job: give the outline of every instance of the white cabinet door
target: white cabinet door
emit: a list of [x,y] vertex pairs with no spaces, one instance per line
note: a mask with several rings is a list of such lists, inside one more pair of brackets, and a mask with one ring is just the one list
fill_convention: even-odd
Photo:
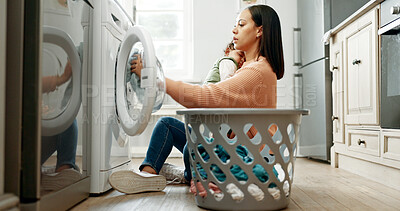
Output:
[[377,110],[378,102],[378,93],[377,80],[378,76],[377,55],[377,10],[373,10],[371,11],[349,26],[345,32],[346,59],[345,84],[345,124],[378,125],[378,117],[379,115]]
[[341,33],[335,36],[336,40],[332,39],[331,44],[330,56],[331,60],[332,82],[333,112],[332,110],[333,132],[333,141],[336,143],[344,143],[344,134],[343,101],[343,94],[344,96],[343,89],[343,42],[341,38]]
[[346,108],[346,124],[358,124],[359,107],[358,100],[358,66],[352,64],[354,58],[358,58],[358,41],[357,36],[353,35],[352,37],[348,38],[347,43],[347,48],[348,52],[347,56],[347,70],[346,75],[347,79],[346,90],[347,98],[346,96],[347,101]]
[[377,50],[376,46],[377,38],[377,27],[372,24],[377,24],[377,22],[373,22],[358,33],[359,35],[358,57],[361,62],[358,65],[358,104],[360,112],[359,119],[359,124],[378,124],[377,112],[376,108],[377,96],[377,79],[378,69],[376,64],[378,60],[376,52]]

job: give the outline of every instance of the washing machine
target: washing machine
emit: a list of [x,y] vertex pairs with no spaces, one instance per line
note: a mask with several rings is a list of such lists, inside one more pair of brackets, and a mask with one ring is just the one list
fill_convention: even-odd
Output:
[[[83,49],[88,44],[84,43],[82,21],[82,12],[89,6],[84,1],[66,0],[43,0],[39,1],[9,1],[14,16],[24,15],[23,25],[17,25],[7,28],[8,31],[13,27],[23,29],[22,39],[24,46],[21,53],[24,57],[20,60],[24,65],[20,75],[23,80],[22,95],[13,90],[20,85],[17,79],[13,85],[13,80],[8,81],[13,89],[7,89],[7,101],[14,97],[19,102],[25,103],[23,113],[12,118],[27,120],[21,125],[24,131],[28,131],[22,139],[16,138],[13,143],[9,142],[5,153],[17,155],[5,163],[12,163],[5,185],[20,198],[19,209],[40,210],[66,210],[88,197],[90,189],[90,178],[87,173],[77,171],[78,177],[70,178],[66,175],[56,180],[46,180],[53,187],[45,188],[46,177],[61,175],[54,172],[58,156],[54,156],[61,151],[54,152],[57,140],[44,141],[45,137],[60,135],[78,119],[82,100],[82,72],[86,72],[87,54]],[[78,167],[86,167],[86,140],[81,141],[80,145],[83,146],[85,152],[77,152],[75,157]],[[7,63],[17,63],[19,57],[14,58],[11,57],[7,59]],[[20,44],[19,40],[10,39],[13,47]],[[78,129],[78,138],[85,133]],[[45,156],[45,149],[49,149]],[[21,71],[15,68],[15,72]],[[12,171],[15,166],[16,171]],[[17,32],[16,37],[20,36]],[[42,165],[41,160],[45,161]]]
[[[76,151],[75,162],[79,169],[86,169],[88,162],[87,139],[84,137],[86,133],[83,127],[83,122],[81,105],[82,99],[82,73],[87,71],[87,64],[88,52],[83,50],[88,43],[84,43],[83,21],[82,16],[83,12],[92,8],[88,4],[83,1],[67,0],[43,0],[42,5],[42,38],[41,72],[42,80],[41,107],[41,125],[42,145],[41,154],[46,153],[46,148],[54,143],[47,141],[47,137],[61,134],[69,128],[76,120],[78,138],[78,142]],[[69,186],[75,186],[76,192],[71,194],[71,198],[77,198],[69,204],[73,204],[89,195],[90,181],[88,172],[80,170],[81,175],[81,179],[74,182]],[[51,169],[55,164],[57,159],[54,154],[41,167],[41,174],[52,173]],[[54,194],[57,195],[56,191],[49,191],[42,187],[44,183],[41,183],[41,196]],[[49,85],[55,78],[60,79],[66,75],[70,75],[61,82],[56,82],[56,86]],[[58,202],[49,200],[49,204],[53,204],[55,209]],[[69,189],[67,186],[61,190]],[[71,73],[66,73],[68,68]]]
[[[100,194],[112,188],[108,182],[109,175],[114,171],[130,168],[129,147],[129,137],[140,134],[146,127],[152,113],[160,109],[165,93],[165,81],[161,66],[156,57],[154,48],[150,34],[143,27],[135,25],[132,19],[118,1],[112,0],[101,0],[92,2],[94,10],[88,11],[87,19],[88,25],[84,27],[85,34],[89,34],[88,46],[91,57],[87,78],[84,82],[87,95],[83,97],[88,101],[83,103],[83,116],[87,117],[88,132],[86,137],[91,141],[91,160],[88,171],[90,171],[91,179],[90,192],[94,194]],[[140,55],[144,65],[140,79],[130,72],[130,60],[136,55]]]

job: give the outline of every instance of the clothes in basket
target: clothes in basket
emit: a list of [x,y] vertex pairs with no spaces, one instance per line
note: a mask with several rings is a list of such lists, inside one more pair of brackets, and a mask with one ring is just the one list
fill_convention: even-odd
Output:
[[[261,182],[265,182],[269,180],[269,175],[261,165],[258,164],[253,167],[253,172],[256,176]],[[240,145],[235,149],[240,158],[246,163],[250,163],[254,160],[249,155],[248,150],[245,146]],[[237,165],[232,165],[231,172],[235,177],[239,181],[247,181],[248,177],[246,173]],[[214,148],[214,151],[221,160],[225,163],[230,159],[230,156],[225,150],[222,146],[218,145]],[[224,182],[226,180],[226,176],[218,166],[213,164],[211,166],[211,170],[215,176],[220,182]],[[199,144],[198,149],[204,161],[208,161],[210,157],[204,148],[203,145]],[[197,168],[202,178],[207,178],[207,175],[203,168],[198,163],[196,167]],[[274,167],[273,171],[276,177],[278,177],[278,173]],[[206,141],[212,142],[214,138],[211,138]],[[272,182],[271,187],[277,187]],[[195,175],[192,176],[195,177]]]
[[[253,168],[253,172],[256,177],[263,183],[268,181],[269,177],[268,173],[265,170],[260,164],[256,164]],[[247,175],[238,165],[234,165],[229,169],[234,176],[239,182],[245,182],[249,179]],[[241,159],[246,163],[251,163],[253,160],[249,153],[249,150],[243,145],[237,145],[236,152]],[[236,185],[232,184],[227,184],[227,192],[231,194],[233,199],[239,201],[243,199],[244,195],[241,191]],[[230,155],[226,151],[221,145],[217,145],[213,150],[222,162],[226,163],[230,160]],[[210,168],[214,175],[218,181],[223,182],[226,180],[226,176],[220,168],[216,165],[212,164]],[[251,193],[257,200],[261,200],[264,198],[264,194],[256,184],[251,184]],[[275,156],[268,151],[270,151],[268,147],[264,147],[260,152],[260,156],[261,154],[267,162]],[[210,157],[205,149],[202,144],[198,144],[198,150],[202,157],[205,162],[209,161]],[[272,196],[275,198],[279,197],[279,190],[274,182],[267,187]],[[199,163],[197,163],[196,168],[200,175],[203,179],[207,179],[207,172],[203,169]],[[273,142],[277,142],[282,139],[282,135],[278,129],[272,137]],[[273,166],[273,172],[276,177],[279,178],[279,172]],[[289,188],[287,184],[284,184],[284,190],[285,194],[288,194]],[[207,142],[210,143],[214,141],[214,138],[209,138],[205,137]],[[218,198],[222,196],[217,193],[213,195]],[[192,171],[192,177],[195,178],[195,173],[196,172]]]

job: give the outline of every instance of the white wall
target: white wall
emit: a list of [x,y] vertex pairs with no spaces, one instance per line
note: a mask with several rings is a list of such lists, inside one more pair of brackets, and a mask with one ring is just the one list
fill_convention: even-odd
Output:
[[194,56],[194,70],[195,78],[200,81],[204,80],[208,72],[211,68],[215,61],[223,55],[223,51],[228,43],[231,41],[233,36],[232,31],[238,11],[238,5],[236,1],[228,0],[194,0],[193,4],[194,12],[193,22]]

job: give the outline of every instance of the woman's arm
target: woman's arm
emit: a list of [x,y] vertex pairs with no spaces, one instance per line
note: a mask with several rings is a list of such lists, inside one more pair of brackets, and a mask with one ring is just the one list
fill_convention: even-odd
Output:
[[254,108],[258,107],[263,108],[272,108],[276,107],[276,77],[270,69],[267,74],[262,74],[259,69],[252,67],[244,67],[233,77],[215,84],[201,85],[203,86],[190,84],[166,78],[167,93],[176,101],[188,108],[214,108],[218,107],[223,108],[235,107],[240,108]]
[[66,82],[71,78],[72,74],[72,67],[69,61],[68,61],[65,67],[64,72],[61,76],[46,76],[42,78],[42,93],[46,93],[54,91],[58,86],[60,86]]

